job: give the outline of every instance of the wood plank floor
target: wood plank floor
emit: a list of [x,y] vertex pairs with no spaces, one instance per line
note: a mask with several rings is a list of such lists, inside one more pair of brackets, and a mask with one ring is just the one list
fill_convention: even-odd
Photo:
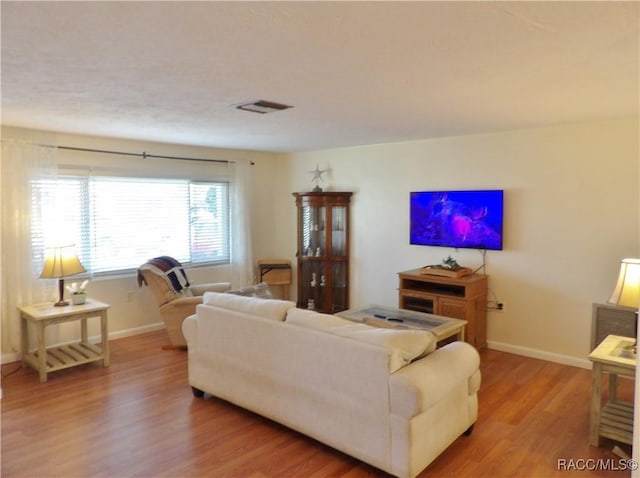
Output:
[[[111,367],[89,364],[51,374],[47,383],[40,384],[35,371],[11,363],[2,367],[1,477],[104,477],[108,478],[129,477],[385,477],[384,473],[277,424],[214,398],[194,399],[186,381],[187,356],[185,351],[161,349],[168,342],[164,331],[111,341]],[[558,460],[604,459],[610,468],[619,467],[618,458],[611,451],[615,443],[606,440],[599,449],[589,445],[590,371],[489,350],[481,353],[483,378],[479,419],[471,437],[461,437],[422,473],[420,477],[542,477],[576,475],[583,477],[613,477],[630,476],[630,472],[617,470],[589,470],[571,473],[558,469]],[[632,399],[632,381],[621,379],[624,398]],[[622,445],[628,454],[631,447]]]

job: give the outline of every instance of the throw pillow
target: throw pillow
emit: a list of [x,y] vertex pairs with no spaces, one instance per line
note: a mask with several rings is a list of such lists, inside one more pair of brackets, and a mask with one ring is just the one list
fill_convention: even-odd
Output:
[[277,321],[283,321],[288,310],[295,307],[295,303],[290,301],[271,299],[265,299],[257,297],[249,297],[227,293],[209,292],[205,292],[203,299],[203,304],[223,308],[240,312]]
[[273,297],[269,289],[268,284],[261,282],[261,283],[251,286],[226,291],[226,293],[238,295],[242,296],[257,297],[268,299],[272,299]]
[[391,373],[420,358],[432,352],[436,347],[435,337],[430,331],[414,329],[394,329],[373,327],[362,323],[355,322],[335,316],[301,309],[292,309],[287,312],[286,322],[355,340],[378,346],[386,350],[390,357],[389,368]]
[[353,322],[335,315],[331,315],[317,312],[313,310],[295,308],[288,311],[286,319],[287,322],[303,326],[307,328],[313,328],[319,330],[326,330],[332,327],[353,324]]

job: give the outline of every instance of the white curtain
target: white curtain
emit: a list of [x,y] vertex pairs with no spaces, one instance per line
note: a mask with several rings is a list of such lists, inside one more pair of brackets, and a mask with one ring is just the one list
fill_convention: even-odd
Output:
[[2,232],[1,241],[1,279],[0,286],[2,298],[1,303],[2,353],[7,354],[19,351],[20,341],[19,317],[17,307],[49,300],[51,293],[51,282],[38,279],[43,262],[44,252],[33,254],[31,238],[40,234],[37,230],[41,221],[40,201],[32,197],[33,192],[32,185],[36,180],[56,178],[56,148],[40,146],[28,142],[2,139],[1,171],[1,187]]
[[232,183],[231,206],[231,281],[233,287],[244,287],[255,283],[255,278],[253,260],[251,221],[251,189],[250,185],[251,175],[251,162],[239,160],[229,163],[230,173]]

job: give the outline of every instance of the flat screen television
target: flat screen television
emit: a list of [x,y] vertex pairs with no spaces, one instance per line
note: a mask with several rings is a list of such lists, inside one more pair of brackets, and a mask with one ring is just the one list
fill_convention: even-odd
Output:
[[410,193],[410,244],[420,245],[495,250],[503,250],[503,190],[469,190],[465,191],[426,191]]

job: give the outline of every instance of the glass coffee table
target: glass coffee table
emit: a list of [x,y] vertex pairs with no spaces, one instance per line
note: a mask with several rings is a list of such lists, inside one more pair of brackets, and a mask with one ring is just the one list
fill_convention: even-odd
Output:
[[441,342],[453,337],[454,340],[464,341],[465,328],[467,321],[463,320],[392,307],[376,305],[369,305],[364,307],[351,309],[340,312],[335,315],[353,321],[365,323],[372,326],[392,328],[414,328],[428,330],[432,332],[436,337],[437,342]]

